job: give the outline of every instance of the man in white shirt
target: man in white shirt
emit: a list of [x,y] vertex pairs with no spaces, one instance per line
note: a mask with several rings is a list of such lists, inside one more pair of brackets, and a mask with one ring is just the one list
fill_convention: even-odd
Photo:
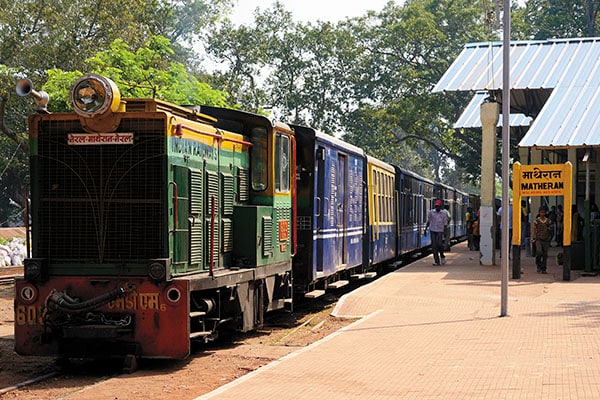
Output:
[[434,209],[430,210],[427,218],[426,229],[430,228],[431,239],[432,243],[432,250],[434,258],[434,265],[445,264],[444,245],[444,234],[445,228],[448,224],[448,218],[446,213],[442,209],[442,201],[438,199],[434,203]]

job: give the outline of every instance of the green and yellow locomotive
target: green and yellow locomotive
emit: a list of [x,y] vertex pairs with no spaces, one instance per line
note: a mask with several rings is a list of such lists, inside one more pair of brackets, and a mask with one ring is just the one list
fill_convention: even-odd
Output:
[[[32,256],[25,261],[23,278],[16,281],[15,306],[15,347],[19,354],[76,357],[117,356],[157,358],[185,358],[190,352],[191,340],[212,340],[221,329],[249,330],[261,325],[266,311],[283,308],[292,296],[291,272],[295,238],[295,159],[293,131],[288,126],[255,114],[216,108],[182,107],[154,99],[121,99],[117,86],[109,79],[96,75],[85,75],[71,89],[73,112],[49,114],[42,111],[29,118],[31,185],[31,232]],[[20,95],[33,94],[38,100],[44,97],[32,89],[30,81],[22,80],[16,88]]]

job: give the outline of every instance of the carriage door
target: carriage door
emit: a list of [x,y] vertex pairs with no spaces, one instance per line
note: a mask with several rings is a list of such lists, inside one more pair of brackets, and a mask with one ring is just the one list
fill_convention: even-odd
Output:
[[347,190],[347,156],[342,154],[338,154],[338,170],[336,182],[337,187],[335,200],[336,202],[336,218],[337,244],[336,248],[337,252],[336,261],[336,267],[344,266],[345,267],[347,263],[347,242],[348,238],[347,219],[347,209],[348,199],[346,198]]
[[172,221],[171,227],[172,241],[172,261],[173,267],[176,271],[186,269],[189,258],[190,228],[188,224],[189,214],[189,208],[190,170],[186,167],[175,165],[171,166],[173,171],[172,192],[170,202]]
[[326,201],[325,194],[325,148],[319,146],[316,151],[316,155],[317,161],[316,165],[317,173],[317,191],[315,195],[316,231],[314,234],[316,234],[316,263],[317,271],[323,271],[324,247],[324,237],[323,239],[325,219],[327,210],[325,205]]

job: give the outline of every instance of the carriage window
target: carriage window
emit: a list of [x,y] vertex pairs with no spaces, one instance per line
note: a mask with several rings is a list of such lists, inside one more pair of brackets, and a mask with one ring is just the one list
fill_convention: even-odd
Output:
[[275,150],[275,186],[277,192],[289,192],[290,188],[290,138],[284,134],[277,133],[276,139]]
[[251,141],[253,145],[251,148],[251,171],[252,189],[256,191],[261,191],[267,189],[268,179],[268,175],[267,171],[268,165],[268,140],[266,127],[257,127],[252,129]]

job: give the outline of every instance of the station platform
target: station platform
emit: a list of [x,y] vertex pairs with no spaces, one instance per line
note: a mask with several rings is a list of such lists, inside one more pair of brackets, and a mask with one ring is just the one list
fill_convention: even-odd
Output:
[[355,322],[320,341],[271,363],[197,399],[347,400],[352,399],[462,399],[600,399],[600,276],[587,276],[576,270],[572,271],[570,281],[563,281],[563,271],[554,258],[561,248],[551,248],[547,274],[536,274],[535,260],[522,249],[521,262],[524,272],[519,280],[509,279],[507,316],[501,317],[501,266],[480,266],[478,252],[468,250],[465,241],[452,247],[445,265],[433,267],[431,255],[386,275],[342,297],[334,311],[335,316],[358,318]]

